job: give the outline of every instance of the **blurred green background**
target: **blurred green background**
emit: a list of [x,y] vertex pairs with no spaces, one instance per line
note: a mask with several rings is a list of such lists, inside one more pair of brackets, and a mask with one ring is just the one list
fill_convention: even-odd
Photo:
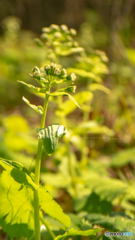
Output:
[[[76,110],[68,115],[68,122],[69,128],[83,122],[90,122],[94,125],[80,126],[80,133],[77,128],[73,130],[76,136],[71,139],[71,148],[77,163],[81,161],[80,170],[85,169],[98,173],[101,176],[106,176],[110,179],[118,179],[122,182],[134,186],[135,182],[134,164],[135,160],[135,48],[135,0],[60,0],[56,1],[34,0],[6,1],[0,1],[0,113],[0,156],[9,159],[13,159],[19,161],[29,168],[34,169],[34,157],[36,153],[37,137],[35,129],[40,125],[40,116],[27,106],[22,100],[22,95],[29,99],[31,103],[38,105],[42,105],[43,99],[31,94],[24,85],[19,84],[17,80],[33,84],[33,79],[29,74],[34,66],[43,67],[47,60],[47,45],[43,48],[36,45],[33,39],[40,36],[42,27],[47,27],[51,24],[65,24],[70,28],[75,28],[78,33],[75,39],[81,47],[85,48],[89,61],[87,63],[82,58],[81,62],[77,53],[65,56],[59,56],[59,63],[66,68],[74,68],[81,69],[93,73],[95,77],[95,82],[83,73],[82,75],[76,72],[77,76],[76,84],[78,92],[90,90],[93,94],[93,99],[90,100],[83,109],[89,109],[87,117],[83,116],[83,110]],[[94,212],[92,208],[83,207],[77,202],[74,207],[67,203],[74,197],[72,193],[66,184],[61,185],[61,176],[55,173],[65,172],[66,166],[64,155],[65,151],[61,142],[60,150],[55,153],[54,160],[49,160],[44,152],[41,173],[42,171],[42,182],[45,183],[49,190],[67,212],[78,211],[79,208],[87,211]],[[113,210],[119,211],[123,211],[131,217],[135,215],[135,196],[132,193],[128,199],[127,195],[123,204],[115,199]],[[55,121],[54,112],[57,109],[54,101],[49,106],[47,118],[47,125]],[[97,83],[98,76],[103,81],[99,87],[90,86],[91,83]],[[85,133],[83,137],[84,148],[80,150],[82,143],[77,135],[82,134],[81,130]],[[96,199],[93,192],[89,201],[93,207],[94,205],[92,198]],[[99,209],[96,211],[105,214],[107,213]],[[101,202],[101,209],[105,209]],[[52,173],[54,175],[45,175],[44,173],[48,174]],[[73,168],[78,168],[75,164]],[[97,195],[102,193],[97,191]]]

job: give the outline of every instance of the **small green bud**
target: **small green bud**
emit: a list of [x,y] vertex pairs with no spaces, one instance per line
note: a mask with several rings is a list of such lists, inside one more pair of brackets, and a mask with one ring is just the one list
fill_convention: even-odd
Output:
[[51,63],[51,71],[50,75],[54,75],[54,71],[56,67],[56,64],[55,63]]
[[71,75],[68,75],[66,79],[68,80],[75,81],[76,77],[77,76],[73,73],[69,74]]
[[71,35],[75,36],[77,33],[77,31],[75,29],[71,28],[70,31]]
[[51,30],[58,30],[56,31],[60,30],[59,26],[55,24],[51,24],[50,27]]
[[51,66],[49,65],[45,65],[44,69],[47,75],[49,75],[51,68]]
[[36,38],[35,37],[34,42],[38,45],[36,46],[42,47],[45,45],[43,43],[40,39]]
[[77,86],[70,86],[65,89],[66,92],[70,92],[75,93],[76,87]]
[[62,69],[61,72],[60,77],[62,78],[66,78],[67,76],[67,74],[66,69]]
[[60,69],[59,68],[55,68],[54,71],[54,75],[60,75],[61,73]]
[[32,69],[32,73],[39,72],[40,74],[40,71],[38,67],[36,66]]

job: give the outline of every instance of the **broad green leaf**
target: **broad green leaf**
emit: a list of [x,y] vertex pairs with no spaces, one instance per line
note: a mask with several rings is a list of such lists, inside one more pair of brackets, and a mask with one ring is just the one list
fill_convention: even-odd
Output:
[[59,205],[54,201],[52,197],[45,189],[46,188],[40,187],[39,190],[39,203],[42,210],[46,213],[53,218],[58,220],[61,223],[67,228],[70,227],[71,223],[70,219],[67,215],[63,213],[63,211]]
[[73,72],[78,75],[82,77],[90,78],[97,82],[102,82],[101,78],[93,73],[91,72],[86,71],[86,70],[74,68],[70,68],[66,71],[69,73],[72,73]]
[[12,238],[15,237],[29,237],[33,234],[34,230],[34,211],[32,203],[33,195],[33,191],[22,184],[21,184],[17,182],[13,179],[8,171],[3,171],[3,172],[0,176],[0,224],[5,232]]
[[0,156],[5,159],[5,158],[8,159],[9,159],[13,160],[18,161],[19,158],[19,162],[23,164],[23,166],[27,167],[28,169],[32,164],[32,168],[34,167],[35,163],[35,161],[32,161],[32,157],[29,156],[24,154],[25,153],[21,153],[15,152],[14,153],[10,151],[9,150],[5,145],[4,142],[4,138],[0,137]]
[[127,229],[132,227],[135,226],[135,220],[127,217],[125,216],[117,215],[119,216],[107,216],[100,214],[87,214],[85,218],[90,221],[91,224],[92,222],[92,225],[99,225],[103,227],[112,231],[122,231],[122,233],[124,229]]
[[[98,175],[96,176],[90,176],[88,181],[88,177],[87,179],[86,186],[90,189],[94,191],[97,195],[99,195],[101,200],[103,200],[103,199],[109,202],[111,202],[117,197],[121,195],[127,191],[128,185],[119,180],[115,179],[112,179],[108,177],[104,177],[104,178]],[[84,178],[86,177],[85,175]]]
[[[29,187],[28,189],[25,185],[18,181],[14,180],[14,176],[12,176],[12,170],[11,172],[5,171],[4,170],[0,177],[0,190],[1,194],[0,201],[0,224],[4,230],[5,231],[12,237],[22,237],[20,236],[28,237],[32,235],[34,226],[33,217],[34,219],[33,198],[33,192]],[[53,218],[56,219],[66,227],[64,228],[68,228],[71,224],[70,218],[65,214],[64,215],[63,211],[60,206],[56,203],[48,192],[43,187],[39,187],[39,199],[40,209]],[[15,178],[19,178],[18,173]]]
[[103,229],[92,229],[84,231],[78,230],[76,230],[72,228],[70,229],[69,230],[69,231],[62,235],[57,236],[55,239],[56,240],[60,240],[64,239],[68,236],[82,236],[97,235],[95,234],[101,231],[105,229],[101,228]]
[[44,183],[48,185],[55,186],[55,188],[64,188],[70,186],[70,179],[69,179],[61,174],[62,173],[41,173],[41,179]]
[[110,94],[111,93],[110,89],[109,89],[103,85],[95,83],[93,83],[89,85],[88,88],[91,92],[92,91],[100,90],[106,93],[106,94]]
[[90,195],[86,196],[80,198],[74,199],[74,210],[79,213],[84,211],[85,212],[91,212],[89,213],[93,212],[96,213],[109,214],[112,209],[112,203],[107,201],[103,199],[104,200],[101,200],[99,195],[94,192],[91,193],[93,194],[88,194]]
[[65,227],[62,225],[64,224],[62,224],[57,220],[47,215],[45,215],[43,219],[44,221],[48,223],[49,227],[53,230],[57,230],[61,229],[65,230]]
[[[12,153],[14,152],[18,153],[17,152],[25,156],[25,155],[24,151],[32,155],[35,153],[35,147],[37,146],[37,142],[33,135],[32,134],[32,130],[29,125],[28,123],[22,116],[18,115],[10,115],[4,118],[3,119],[3,123],[6,130],[4,133],[4,136],[5,138],[3,142]],[[0,154],[1,157],[8,159],[14,160],[14,158],[4,156]],[[28,156],[27,154],[26,159]],[[17,160],[18,161],[19,157]]]
[[103,126],[99,125],[96,121],[87,121],[89,122],[84,122],[77,125],[78,126],[74,128],[74,133],[81,134],[89,133],[100,134],[105,134],[109,136],[113,136],[114,135],[113,131],[105,126]]
[[66,92],[62,91],[55,91],[57,92],[53,92],[53,93],[49,95],[54,96],[58,96],[67,95],[72,102],[73,100],[73,102],[76,106],[80,108],[80,107],[73,96]]
[[124,166],[129,163],[135,163],[135,148],[128,148],[130,149],[123,150],[115,154],[114,155],[111,159],[110,166],[113,167],[120,167]]
[[15,161],[8,160],[0,158],[0,164],[5,170],[9,171],[11,175],[14,179],[17,182],[24,185],[29,187],[33,189],[34,191],[34,189],[38,189],[38,187],[34,182],[34,174],[31,173],[27,168],[23,167],[23,165]]
[[31,90],[36,92],[37,93],[46,93],[48,90],[49,89],[44,87],[42,88],[36,87],[30,84],[28,84],[22,81],[17,81],[20,83],[30,88]]
[[66,130],[64,126],[63,125],[59,126],[59,124],[51,124],[46,127],[41,129],[37,129],[37,131],[39,135],[40,138],[42,139],[44,148],[46,153],[49,155],[53,155],[52,154],[56,148],[58,143],[58,139],[65,135],[66,134]]
[[[77,105],[73,102],[70,100],[68,100],[64,102],[63,101],[61,109],[58,109],[56,112],[57,115],[62,115],[67,116],[65,115],[69,114],[74,111],[77,107]],[[93,96],[94,95],[90,92],[88,91],[84,91],[79,93],[78,93],[74,95],[74,98],[75,100],[79,105],[80,106],[84,103],[92,100]]]
[[30,104],[30,102],[24,97],[21,99],[33,109],[37,112],[42,115],[43,113],[43,107],[41,106],[36,106],[32,104]]

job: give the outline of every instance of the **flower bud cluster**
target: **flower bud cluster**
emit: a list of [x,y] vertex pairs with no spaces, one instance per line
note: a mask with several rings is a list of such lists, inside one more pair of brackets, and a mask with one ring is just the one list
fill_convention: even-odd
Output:
[[53,44],[55,46],[60,45],[60,42],[65,43],[67,43],[67,47],[76,47],[76,42],[74,42],[72,36],[75,36],[77,32],[76,31],[76,30],[72,28],[70,29],[65,25],[64,24],[60,26],[53,24],[51,25],[49,26],[51,27],[45,27],[42,29],[42,33],[41,38],[46,41],[48,41],[48,42]]
[[49,75],[58,77],[59,79],[63,79],[71,81],[75,81],[76,77],[77,76],[73,73],[72,73],[68,75],[67,74],[66,69],[62,68],[64,69],[60,69],[55,65],[57,64],[52,63],[49,65],[45,65],[44,69],[46,73],[46,75]]
[[66,33],[68,35],[75,36],[77,34],[76,30],[72,28],[70,29],[69,30],[67,26],[63,24],[64,25],[59,26],[55,24],[51,24],[50,27],[44,27],[42,30],[43,33],[49,34],[56,33],[61,34],[58,36],[62,36],[62,34]]

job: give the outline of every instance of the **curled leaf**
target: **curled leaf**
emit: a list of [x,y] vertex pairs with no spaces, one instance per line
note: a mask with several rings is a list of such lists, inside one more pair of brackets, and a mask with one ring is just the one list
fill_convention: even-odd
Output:
[[36,106],[32,104],[30,104],[30,102],[24,97],[21,99],[33,109],[37,112],[42,115],[43,113],[43,107],[41,106]]
[[59,126],[59,124],[51,124],[46,127],[41,129],[37,129],[38,134],[40,138],[41,138],[43,142],[43,146],[45,150],[45,151],[48,155],[52,155],[52,154],[56,148],[58,143],[58,139],[62,137],[66,134],[66,129],[63,125]]

